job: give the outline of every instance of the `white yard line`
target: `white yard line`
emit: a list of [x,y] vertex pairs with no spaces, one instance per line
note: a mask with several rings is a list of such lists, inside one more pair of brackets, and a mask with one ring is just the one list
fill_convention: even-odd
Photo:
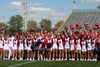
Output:
[[32,63],[33,62],[37,62],[35,61],[31,61],[27,62],[14,65],[8,66],[9,67],[13,67],[20,66],[26,64]]

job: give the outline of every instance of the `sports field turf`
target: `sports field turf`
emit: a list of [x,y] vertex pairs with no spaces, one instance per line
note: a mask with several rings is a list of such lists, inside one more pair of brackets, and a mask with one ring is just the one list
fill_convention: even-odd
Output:
[[4,61],[0,61],[0,67],[100,67],[100,61],[95,61],[97,62],[93,61],[18,61],[6,60],[2,60]]

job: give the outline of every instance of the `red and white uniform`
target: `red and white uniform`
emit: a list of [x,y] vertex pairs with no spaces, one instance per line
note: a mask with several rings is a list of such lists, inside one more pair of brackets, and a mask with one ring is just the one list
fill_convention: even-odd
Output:
[[44,39],[41,39],[41,43],[39,47],[41,51],[42,50],[45,48],[44,43]]
[[[35,46],[35,50],[38,50],[39,48],[39,46]],[[38,39],[34,39],[34,43],[35,45]]]
[[32,40],[28,40],[28,50],[31,50],[32,42]]
[[96,46],[96,39],[92,39],[92,50],[94,50]]
[[59,50],[63,50],[64,48],[63,49],[63,44],[62,39],[59,39],[58,42],[59,46]]
[[13,48],[13,45],[14,37],[9,37],[8,39],[9,43],[9,47]]
[[92,50],[91,41],[91,39],[88,39],[87,42],[87,46],[88,44],[87,50]]
[[70,47],[69,43],[70,39],[68,36],[66,39],[65,37],[65,49],[69,49]]
[[86,52],[87,48],[86,50],[86,41],[84,40],[82,41],[81,42],[82,48],[82,52]]
[[53,47],[51,48],[56,49],[58,48],[57,45],[57,38],[54,38],[53,41]]
[[51,39],[48,39],[48,45],[47,46],[48,50],[52,50],[52,46],[50,49],[50,43],[51,45],[52,41]]
[[23,41],[24,40],[19,40],[19,50],[24,50]]
[[27,43],[27,39],[25,39],[24,42],[24,50],[27,50],[28,48]]
[[0,44],[0,50],[3,50],[3,41],[1,39]]
[[18,40],[14,40],[13,43],[13,50],[17,50]]
[[3,44],[4,42],[4,50],[9,50],[9,41],[8,40],[4,40]]
[[75,42],[73,38],[71,41],[70,39],[70,50],[75,50],[74,46]]
[[79,39],[77,39],[76,42],[76,50],[81,50],[81,46],[80,43],[81,45],[81,40]]

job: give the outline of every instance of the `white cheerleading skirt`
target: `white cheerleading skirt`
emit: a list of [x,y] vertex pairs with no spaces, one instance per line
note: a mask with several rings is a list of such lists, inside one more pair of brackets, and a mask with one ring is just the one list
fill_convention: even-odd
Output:
[[28,47],[25,43],[25,47],[24,50],[28,50]]
[[40,50],[44,50],[44,47],[43,49],[42,44],[40,44],[39,49]]
[[31,50],[31,45],[28,45],[28,50]]
[[70,50],[74,50],[74,45],[71,45],[70,48]]
[[88,44],[87,50],[92,50],[92,48],[91,44]]
[[84,44],[82,47],[82,52],[86,52],[86,46]]
[[55,49],[57,49],[57,44],[53,44],[52,48]]
[[20,44],[19,46],[19,50],[23,50],[24,49],[23,44]]
[[76,46],[76,50],[81,50],[81,48],[80,44],[77,44]]
[[9,47],[6,43],[4,46],[4,50],[9,50]]
[[95,48],[95,44],[92,44],[92,50],[96,49]]
[[59,44],[59,50],[63,50],[64,48],[63,49],[63,44]]
[[17,50],[17,45],[14,45],[13,48],[13,50]]
[[65,43],[65,49],[69,49],[70,48],[69,43]]

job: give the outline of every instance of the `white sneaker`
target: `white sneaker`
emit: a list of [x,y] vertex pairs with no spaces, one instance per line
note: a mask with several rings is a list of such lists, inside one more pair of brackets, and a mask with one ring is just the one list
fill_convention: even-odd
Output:
[[20,60],[23,60],[21,57]]
[[61,60],[60,57],[59,60]]
[[29,60],[28,57],[27,60]]
[[14,60],[14,58],[11,59]]
[[67,58],[64,59],[67,60]]
[[62,59],[63,61],[63,58]]
[[31,57],[30,60],[32,60]]
[[39,61],[39,58],[38,59]]
[[5,60],[5,58],[2,59]]
[[50,57],[49,60],[51,60]]
[[54,59],[55,58],[51,59],[54,60]]
[[58,60],[58,58],[55,59]]
[[34,59],[35,58],[31,59],[34,60]]

